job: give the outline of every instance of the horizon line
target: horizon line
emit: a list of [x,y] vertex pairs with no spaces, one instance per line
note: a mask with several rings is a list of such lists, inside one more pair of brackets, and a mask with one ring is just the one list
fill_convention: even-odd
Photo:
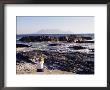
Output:
[[[26,34],[15,34],[18,35],[31,35],[29,34],[33,35],[31,34],[36,35],[32,33],[26,33],[28,34],[24,33]],[[72,33],[75,34],[95,34],[93,33]],[[36,34],[38,35],[45,35],[41,33],[42,34]],[[63,32],[62,34],[64,34]],[[71,34],[71,33],[70,32],[70,34]],[[69,35],[69,34],[68,33],[68,35]]]

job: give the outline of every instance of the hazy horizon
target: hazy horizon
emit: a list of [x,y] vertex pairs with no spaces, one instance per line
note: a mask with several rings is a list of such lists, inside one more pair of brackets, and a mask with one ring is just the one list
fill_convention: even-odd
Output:
[[17,25],[16,23],[17,27],[17,35],[22,34],[87,34],[94,33],[94,17],[92,16],[83,16],[85,17],[77,16],[78,17],[74,16],[17,16],[16,18],[17,22],[16,20]]
[[[16,35],[49,35],[49,34],[33,34],[33,33],[29,33],[29,34],[16,34]],[[74,34],[82,34],[83,35],[83,34],[94,34],[94,33],[74,33]],[[69,35],[69,34],[64,34],[64,35]],[[63,35],[63,34],[59,34],[59,35]],[[58,34],[55,34],[55,35],[58,35]],[[52,34],[50,34],[51,36]],[[53,34],[54,35],[54,34]],[[71,35],[71,34],[70,34]]]

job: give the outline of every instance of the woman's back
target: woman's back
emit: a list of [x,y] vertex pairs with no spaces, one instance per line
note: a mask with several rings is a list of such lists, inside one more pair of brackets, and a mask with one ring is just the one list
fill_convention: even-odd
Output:
[[44,67],[44,58],[43,57],[39,57],[39,59],[37,61],[37,69],[43,69]]
[[37,69],[43,69],[44,68],[43,64],[45,63],[42,61],[37,61]]

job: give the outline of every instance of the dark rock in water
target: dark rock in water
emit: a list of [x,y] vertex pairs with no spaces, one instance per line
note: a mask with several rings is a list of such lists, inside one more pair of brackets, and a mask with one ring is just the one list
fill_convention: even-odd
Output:
[[87,40],[91,40],[93,38],[91,37],[83,37],[83,39]]
[[85,47],[79,46],[71,46],[73,47],[69,47],[69,48],[77,50],[82,49],[87,49]]
[[65,36],[61,36],[57,39],[60,41],[67,41],[68,39],[66,38],[69,38]]
[[37,42],[46,41],[50,41],[52,39],[48,36],[24,36],[26,37],[21,37],[23,38],[19,39],[19,41],[26,42]]
[[31,47],[28,45],[20,44],[16,44],[16,47]]
[[56,43],[52,43],[52,44],[47,45],[49,46],[60,46],[62,44]]
[[32,36],[25,36],[19,39],[19,41],[26,42],[36,42],[49,41],[63,41],[70,42],[74,42],[78,41],[78,42],[86,40],[90,40],[93,38],[90,36],[87,37],[75,34],[71,35],[63,35],[59,36],[55,35],[48,36],[50,35],[46,35]]
[[94,43],[94,41],[87,41],[81,40],[83,41],[76,41],[76,43]]

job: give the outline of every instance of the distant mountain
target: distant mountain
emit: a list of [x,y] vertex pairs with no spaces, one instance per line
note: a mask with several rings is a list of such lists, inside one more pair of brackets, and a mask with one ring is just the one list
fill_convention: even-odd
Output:
[[64,31],[66,30],[53,29],[42,29],[40,30],[39,30],[36,32],[24,34],[16,34],[19,35],[27,35],[40,34],[82,34],[83,35],[88,34],[88,36],[93,35],[95,34],[93,33],[87,33],[89,32],[85,33],[85,32],[80,33],[74,32],[76,33],[72,32],[75,30],[71,31],[70,30],[66,31],[68,30]]
[[66,31],[66,32],[62,30],[54,29],[42,29],[37,32],[33,34],[72,34],[72,32],[70,32]]

